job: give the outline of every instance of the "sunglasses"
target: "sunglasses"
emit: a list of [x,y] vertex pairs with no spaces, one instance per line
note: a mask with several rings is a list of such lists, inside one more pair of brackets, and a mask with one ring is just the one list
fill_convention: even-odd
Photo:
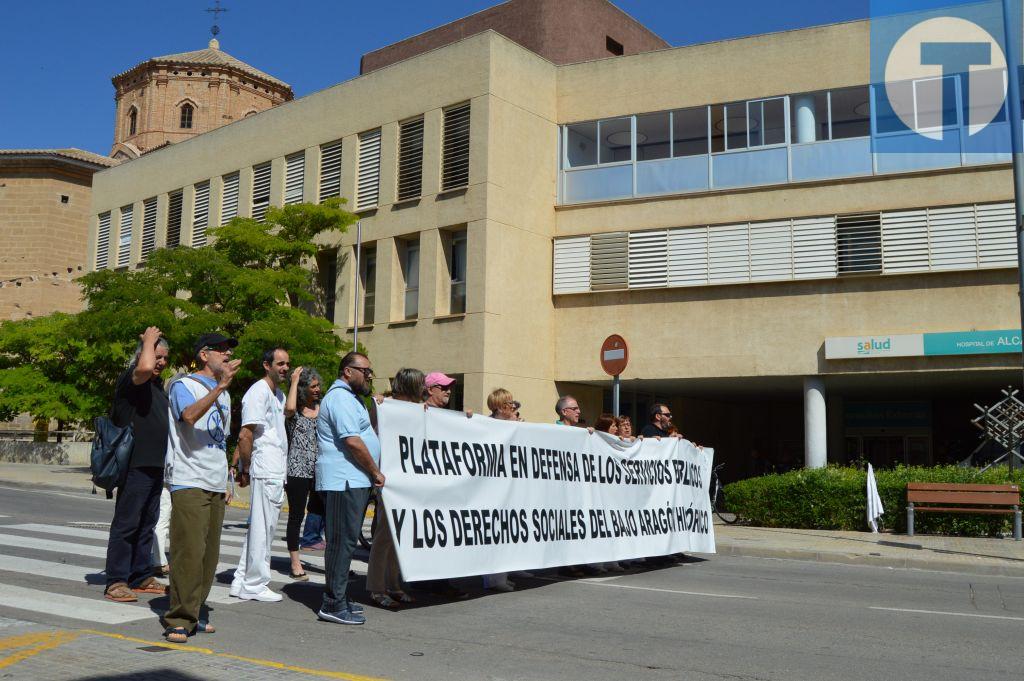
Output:
[[372,369],[368,367],[361,367],[351,366],[347,368],[360,371],[367,380],[374,378],[374,373]]

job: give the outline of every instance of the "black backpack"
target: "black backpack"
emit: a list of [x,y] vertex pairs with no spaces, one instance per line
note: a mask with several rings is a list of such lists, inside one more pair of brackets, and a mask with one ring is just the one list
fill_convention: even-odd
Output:
[[94,426],[95,431],[90,458],[90,466],[95,486],[106,490],[106,498],[112,498],[114,489],[120,487],[126,478],[134,443],[133,429],[130,422],[124,427],[117,427],[108,416],[102,416],[95,419]]

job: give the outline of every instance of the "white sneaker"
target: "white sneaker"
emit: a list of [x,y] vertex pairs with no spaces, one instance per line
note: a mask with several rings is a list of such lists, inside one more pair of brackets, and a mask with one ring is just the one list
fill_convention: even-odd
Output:
[[263,590],[255,594],[240,592],[238,597],[244,600],[253,600],[261,602],[278,602],[283,600],[283,596],[280,594],[273,591],[268,587],[264,587]]
[[242,589],[242,583],[238,580],[233,580],[229,590],[229,596],[237,598],[240,597],[241,587]]

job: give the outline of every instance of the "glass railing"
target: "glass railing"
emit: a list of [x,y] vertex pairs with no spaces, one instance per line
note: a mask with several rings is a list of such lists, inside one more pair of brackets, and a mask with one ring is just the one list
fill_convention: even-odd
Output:
[[974,145],[969,153],[962,150],[960,138],[966,130],[945,130],[944,140],[949,146],[949,153],[936,153],[933,147],[918,153],[913,150],[914,138],[920,139],[920,135],[908,133],[904,153],[872,153],[871,137],[861,137],[664,159],[621,163],[562,170],[561,204],[570,204],[759,186],[946,168],[1010,162],[1010,154],[1000,150],[995,142],[991,151]]

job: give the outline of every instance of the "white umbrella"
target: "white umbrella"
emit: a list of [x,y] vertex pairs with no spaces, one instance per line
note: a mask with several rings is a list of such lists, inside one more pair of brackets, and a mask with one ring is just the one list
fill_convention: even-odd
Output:
[[877,520],[884,514],[884,509],[879,495],[872,465],[869,462],[867,470],[867,482],[866,486],[867,504],[867,520],[872,532],[877,534],[878,530]]

